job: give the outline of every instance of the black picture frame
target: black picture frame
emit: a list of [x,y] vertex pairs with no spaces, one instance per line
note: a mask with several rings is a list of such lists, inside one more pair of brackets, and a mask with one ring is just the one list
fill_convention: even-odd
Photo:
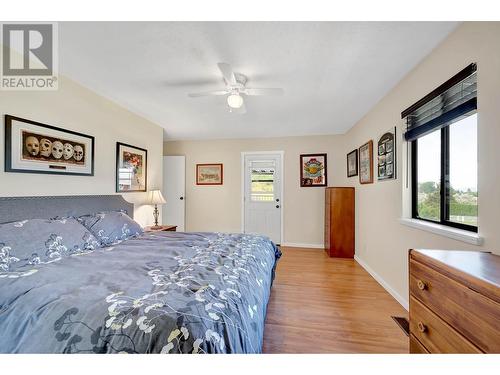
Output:
[[[115,188],[117,193],[141,192],[147,192],[147,156],[148,150],[143,148],[120,142],[116,142],[116,172],[115,177],[116,181]],[[119,178],[120,158],[121,147],[125,147],[139,151],[144,153],[144,188],[142,189],[120,190]]]
[[397,172],[397,132],[397,128],[393,127],[384,133],[379,139],[377,143],[377,177],[378,181],[385,181],[397,179],[396,170]]
[[[347,177],[353,177],[358,175],[358,149],[356,149],[347,154]],[[349,167],[349,161],[353,156],[355,159],[355,172],[354,172],[350,174]]]
[[[11,115],[5,115],[5,156],[4,164],[5,172],[14,173],[48,174],[82,176],[94,176],[94,170],[95,140],[94,136],[89,135],[50,125],[35,121]],[[73,136],[84,138],[90,142],[90,153],[85,153],[90,155],[90,172],[76,172],[68,171],[66,166],[56,165],[55,161],[47,160],[42,160],[49,169],[45,170],[24,168],[17,168],[13,166],[13,160],[12,153],[14,152],[12,143],[13,131],[13,121],[17,121],[41,128],[51,131],[61,132],[67,134],[70,139]],[[55,170],[50,170],[51,167]]]
[[[359,180],[360,184],[373,184],[373,140],[369,140],[369,141],[358,148],[359,156]],[[366,151],[367,155],[366,154],[364,159],[363,151]]]
[[[300,187],[326,187],[328,184],[328,180],[327,157],[327,153],[318,153],[314,154],[300,154]],[[323,183],[315,183],[312,179],[304,177],[304,160],[308,158],[313,158],[318,159],[318,158],[323,160],[323,166],[322,171]]]

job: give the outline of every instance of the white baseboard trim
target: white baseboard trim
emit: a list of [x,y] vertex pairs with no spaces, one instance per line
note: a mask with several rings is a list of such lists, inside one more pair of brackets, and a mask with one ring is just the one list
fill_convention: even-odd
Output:
[[280,245],[282,246],[291,247],[303,248],[316,249],[324,249],[324,245],[322,244],[314,244],[298,243],[294,243],[284,242]]
[[379,284],[408,311],[409,309],[409,303],[408,299],[404,298],[398,293],[378,274],[364,261],[355,254],[354,258]]

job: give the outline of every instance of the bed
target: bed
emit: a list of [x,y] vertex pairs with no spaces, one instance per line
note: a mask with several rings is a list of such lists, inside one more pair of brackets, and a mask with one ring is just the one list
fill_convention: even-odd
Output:
[[[72,254],[53,261],[37,264],[21,272],[0,271],[0,353],[261,353],[265,316],[277,260],[281,255],[279,249],[266,237],[240,234],[160,232],[149,232],[110,245]],[[78,216],[103,211],[121,210],[133,216],[133,207],[120,196],[103,196],[0,198],[0,223],[21,223],[29,219]]]

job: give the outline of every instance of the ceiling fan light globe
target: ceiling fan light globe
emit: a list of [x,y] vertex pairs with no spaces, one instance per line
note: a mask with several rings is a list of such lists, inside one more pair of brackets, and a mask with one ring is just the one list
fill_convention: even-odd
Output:
[[236,94],[232,94],[227,97],[227,104],[232,108],[240,108],[243,104],[243,99],[240,95]]

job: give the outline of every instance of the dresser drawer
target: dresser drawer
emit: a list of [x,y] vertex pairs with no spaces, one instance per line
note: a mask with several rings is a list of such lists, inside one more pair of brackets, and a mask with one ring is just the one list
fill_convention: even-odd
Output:
[[431,353],[480,353],[482,352],[445,322],[414,298],[410,297],[410,331],[423,345]]
[[500,305],[463,285],[416,261],[410,259],[410,294],[419,300],[448,324],[482,350],[491,353],[500,353]]
[[409,344],[411,354],[429,354],[429,353],[425,347],[411,334],[409,339],[410,345]]

